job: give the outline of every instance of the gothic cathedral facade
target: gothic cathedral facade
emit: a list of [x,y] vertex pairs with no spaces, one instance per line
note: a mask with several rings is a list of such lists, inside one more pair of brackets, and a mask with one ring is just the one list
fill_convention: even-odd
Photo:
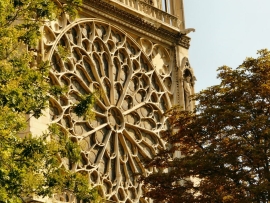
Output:
[[[191,30],[185,28],[183,0],[85,0],[83,4],[77,19],[70,19],[68,15],[63,15],[55,21],[46,23],[43,28],[43,38],[38,49],[44,60],[51,60],[50,83],[68,87],[67,92],[58,99],[51,98],[47,114],[38,120],[30,118],[29,130],[36,134],[45,130],[48,123],[56,123],[70,134],[70,138],[81,145],[83,163],[71,167],[75,171],[84,171],[88,174],[89,180],[92,184],[101,186],[101,195],[110,202],[127,203],[146,203],[151,201],[143,198],[143,187],[137,180],[137,173],[146,175],[154,171],[144,168],[143,160],[147,158],[151,159],[158,150],[166,145],[160,137],[160,133],[167,129],[167,122],[164,113],[173,106],[179,105],[186,110],[192,109],[194,105],[189,99],[190,95],[194,93],[194,85],[195,77],[188,59],[188,52],[190,39],[186,34]],[[96,94],[95,104],[92,109],[95,115],[95,119],[86,119],[79,117],[73,112],[73,108],[84,95]],[[80,203],[71,194],[55,195],[53,202],[58,203]],[[58,49],[59,45],[65,47],[68,51],[67,59],[63,59],[59,54]]]

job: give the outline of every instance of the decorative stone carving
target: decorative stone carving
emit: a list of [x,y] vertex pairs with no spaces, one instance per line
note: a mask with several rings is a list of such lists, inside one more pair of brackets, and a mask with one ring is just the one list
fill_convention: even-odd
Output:
[[162,4],[161,0],[150,0],[154,2],[152,4],[159,9],[162,9]]
[[[150,35],[155,38],[160,37],[171,42],[184,47],[185,48],[189,47],[190,38],[186,36],[182,36],[180,32],[180,26],[182,22],[176,17],[165,12],[147,3],[142,0],[130,0],[126,1],[120,0],[110,0],[110,2],[114,4],[116,3],[124,6],[124,9],[121,9],[114,5],[110,5],[110,4],[104,1],[98,0],[89,0],[82,6],[86,11],[88,10],[98,15],[102,15],[108,19],[108,15],[104,15],[104,13],[110,13],[110,19],[131,29],[135,29],[137,31],[142,32],[146,35]],[[137,11],[141,14],[141,12],[150,17],[150,19],[154,18],[156,23],[150,22],[139,16],[137,14],[135,15],[126,10],[130,8]],[[158,21],[164,22],[163,23],[168,26],[165,28],[158,25]]]
[[192,110],[191,104],[191,100],[190,97],[192,93],[191,75],[187,70],[186,73],[184,76],[183,84],[184,94],[185,106],[185,110],[189,111]]
[[156,5],[154,4],[155,0],[143,0],[144,2],[149,4],[152,5]]
[[190,45],[190,42],[191,38],[183,34],[180,34],[178,38],[177,45],[181,46],[187,49],[189,49]]
[[[151,170],[145,169],[142,160],[152,158],[159,149],[165,146],[159,134],[167,128],[167,123],[163,113],[172,106],[171,99],[173,94],[171,90],[172,78],[171,58],[168,51],[164,48],[145,39],[140,39],[140,45],[121,29],[100,20],[87,19],[71,22],[64,15],[60,21],[52,22],[44,27],[44,38],[43,42],[44,52],[44,58],[49,59],[53,66],[50,72],[50,83],[68,87],[67,93],[59,98],[50,98],[50,114],[52,123],[56,123],[64,130],[68,130],[73,141],[81,144],[83,163],[69,167],[75,171],[80,170],[89,174],[89,181],[95,185],[101,185],[103,197],[119,203],[148,202],[142,196],[142,187],[137,181],[137,173],[150,174]],[[73,111],[73,106],[79,102],[83,95],[100,92],[93,109],[96,117],[92,120],[86,120],[82,117],[78,117]],[[74,196],[68,194],[60,196],[55,196],[56,201],[73,203],[78,202]],[[60,45],[66,48],[69,55],[66,60],[62,59],[57,50]]]
[[191,97],[194,93],[194,86],[196,78],[195,77],[193,74],[193,70],[190,66],[188,59],[189,58],[184,57],[182,61],[182,65],[181,70],[182,75],[180,77],[181,82],[182,80],[183,96],[184,104],[183,106],[186,111],[192,111],[194,108],[194,101],[192,101]]

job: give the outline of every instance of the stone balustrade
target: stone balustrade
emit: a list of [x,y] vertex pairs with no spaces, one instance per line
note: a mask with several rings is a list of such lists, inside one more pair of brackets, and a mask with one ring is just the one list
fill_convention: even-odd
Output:
[[110,1],[118,3],[123,4],[126,6],[138,11],[149,16],[153,19],[157,20],[162,23],[168,26],[180,29],[180,27],[181,21],[175,16],[161,10],[147,3],[142,0],[110,0]]

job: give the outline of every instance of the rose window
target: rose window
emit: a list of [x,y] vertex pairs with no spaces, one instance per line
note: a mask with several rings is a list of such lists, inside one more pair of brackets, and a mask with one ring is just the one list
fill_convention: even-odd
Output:
[[[141,186],[137,181],[137,173],[147,174],[151,172],[144,168],[143,161],[152,157],[164,144],[160,137],[160,133],[166,129],[166,119],[162,114],[171,107],[170,91],[171,79],[171,71],[168,65],[163,65],[167,71],[156,70],[150,58],[154,58],[153,54],[157,53],[159,58],[162,58],[162,51],[158,49],[148,53],[127,34],[114,26],[99,21],[87,20],[70,24],[62,31],[56,34],[49,30],[49,26],[44,29],[51,37],[56,42],[52,45],[45,40],[44,44],[51,47],[50,59],[53,66],[50,72],[51,83],[67,88],[67,92],[58,99],[51,97],[50,102],[50,111],[51,121],[58,124],[70,132],[72,140],[81,144],[83,163],[73,166],[72,170],[85,170],[89,175],[89,180],[95,185],[101,185],[104,198],[117,202],[147,202],[141,198],[142,194]],[[77,116],[73,110],[74,106],[79,103],[83,96],[95,93],[100,92],[96,96],[94,105],[92,110],[96,118],[88,119]],[[58,51],[59,46],[64,47],[69,55],[64,59]]]

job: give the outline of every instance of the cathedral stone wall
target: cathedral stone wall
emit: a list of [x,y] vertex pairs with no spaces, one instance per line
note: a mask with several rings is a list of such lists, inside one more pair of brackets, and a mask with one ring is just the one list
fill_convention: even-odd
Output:
[[[51,84],[59,85],[67,88],[67,92],[59,98],[51,97],[49,107],[49,111],[42,120],[30,122],[30,130],[36,130],[40,124],[44,130],[44,125],[50,123],[57,123],[62,129],[70,134],[70,139],[80,144],[83,162],[69,168],[74,171],[83,171],[87,173],[91,184],[101,186],[101,195],[110,202],[128,203],[147,202],[151,201],[143,198],[143,187],[138,181],[138,174],[146,174],[157,172],[153,169],[146,169],[143,163],[144,159],[151,159],[159,149],[164,148],[166,144],[161,138],[161,133],[167,129],[168,123],[164,113],[175,105],[180,105],[187,110],[191,110],[194,105],[190,102],[188,97],[194,92],[194,74],[188,60],[189,38],[180,31],[184,29],[182,0],[171,1],[172,5],[178,6],[173,11],[175,15],[168,14],[155,7],[154,3],[137,0],[86,0],[78,18],[74,20],[64,15],[55,21],[46,23],[43,28],[43,36],[39,50],[42,56],[42,60],[50,60],[52,67],[49,75]],[[95,95],[95,103],[92,110],[96,114],[94,119],[79,117],[75,114],[73,108],[86,95]],[[55,195],[53,202],[66,202],[73,203],[78,202],[72,194]],[[65,49],[67,57],[63,58],[60,53],[60,47]]]

